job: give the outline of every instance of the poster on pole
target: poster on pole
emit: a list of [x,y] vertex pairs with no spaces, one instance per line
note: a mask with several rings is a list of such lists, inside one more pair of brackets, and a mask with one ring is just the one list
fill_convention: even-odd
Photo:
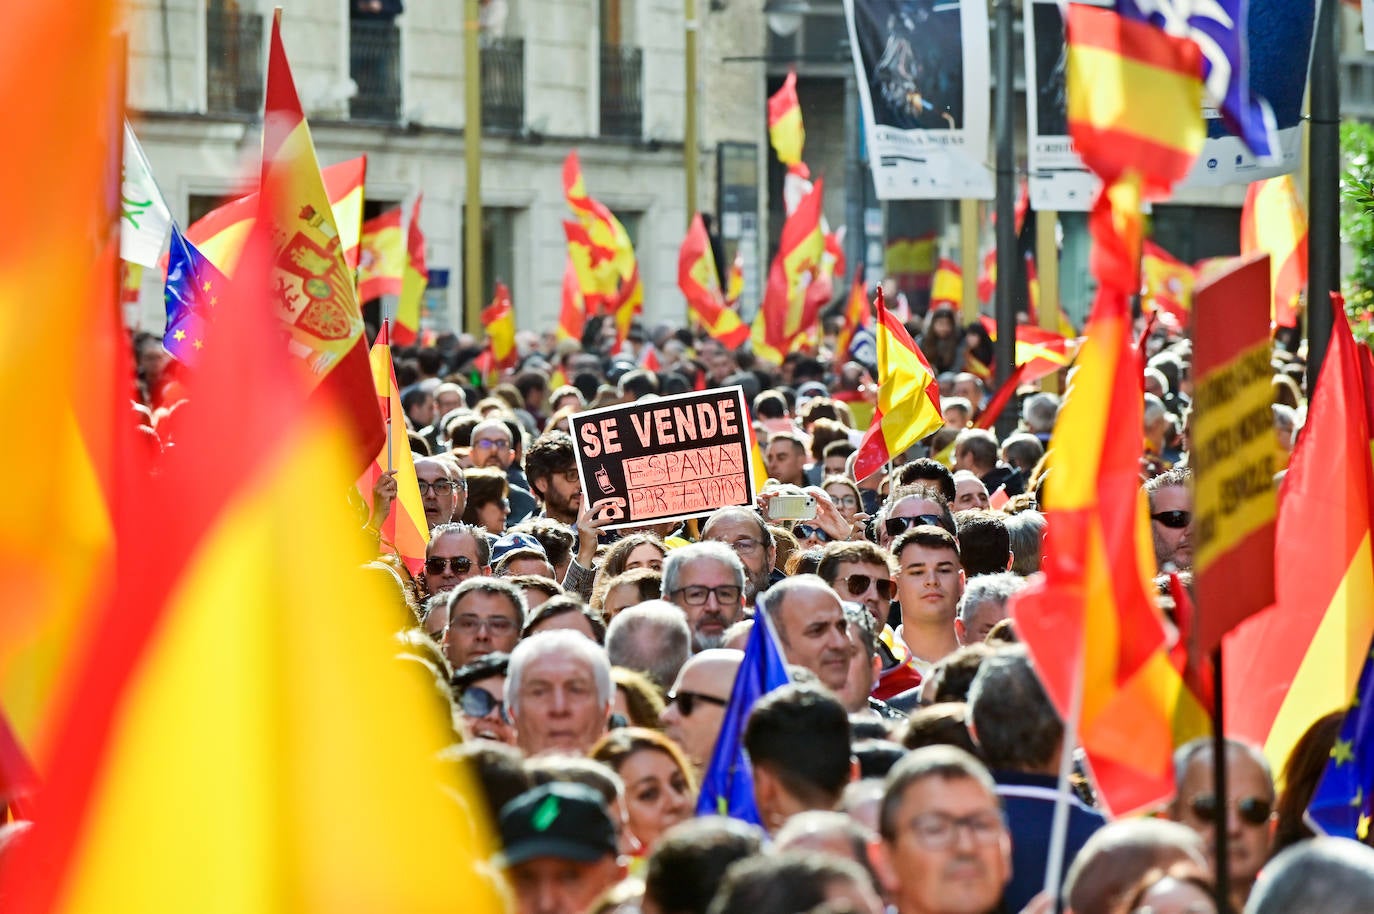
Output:
[[1266,253],[1235,260],[1233,266],[1197,287],[1194,308],[1194,383],[1191,450],[1194,475],[1193,547],[1198,616],[1195,633],[1197,651],[1207,653],[1220,643],[1223,635],[1246,617],[1271,605],[1275,598],[1273,571],[1277,501],[1274,473],[1281,467],[1272,411],[1269,321],[1269,258]]
[[705,516],[719,507],[753,504],[757,486],[752,474],[750,418],[740,385],[640,401],[577,413],[569,418],[571,434],[576,444],[576,463],[583,492],[594,513],[610,519],[605,530]]
[[877,196],[881,199],[993,199],[994,177],[987,164],[990,108],[990,33],[986,0],[843,0],[864,120],[865,136]]
[[1102,182],[1084,164],[1075,149],[1067,127],[1067,96],[1066,85],[1067,53],[1064,21],[1058,0],[1034,0],[1023,5],[1026,74],[1026,85],[1036,90],[1027,92],[1029,196],[1032,209],[1071,212],[1089,212]]

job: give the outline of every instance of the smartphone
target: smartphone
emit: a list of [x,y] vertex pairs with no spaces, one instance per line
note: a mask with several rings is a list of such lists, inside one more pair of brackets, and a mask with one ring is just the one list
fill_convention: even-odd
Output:
[[813,519],[816,515],[817,507],[815,498],[810,495],[778,495],[768,500],[767,515],[769,520],[806,520]]

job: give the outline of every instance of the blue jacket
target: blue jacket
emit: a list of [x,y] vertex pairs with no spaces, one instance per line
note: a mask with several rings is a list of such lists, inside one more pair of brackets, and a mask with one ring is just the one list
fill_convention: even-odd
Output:
[[[1008,911],[1021,911],[1044,887],[1053,817],[1059,791],[1056,777],[994,770],[993,776],[1003,803],[1012,843],[1012,878],[1006,889],[1004,899]],[[1091,835],[1108,821],[1101,813],[1084,804],[1070,793],[1068,797],[1069,818],[1060,884],[1075,856]]]

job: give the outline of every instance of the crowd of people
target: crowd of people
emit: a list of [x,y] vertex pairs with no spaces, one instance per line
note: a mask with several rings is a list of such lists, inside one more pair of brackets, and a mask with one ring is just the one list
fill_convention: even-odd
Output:
[[[986,340],[951,338],[952,311],[914,328],[938,373],[946,427],[868,479],[853,478],[854,455],[872,409],[872,366],[795,353],[777,368],[679,328],[636,329],[615,357],[522,332],[520,364],[490,387],[473,364],[480,349],[470,337],[442,336],[432,348],[394,350],[428,537],[423,570],[412,577],[378,530],[397,495],[394,473],[380,478],[360,524],[414,615],[415,629],[400,634],[405,661],[425,663],[446,681],[456,739],[446,754],[470,767],[502,843],[499,859],[520,914],[642,911],[646,914],[800,914],[806,912],[961,914],[1056,910],[1044,894],[1055,806],[1070,809],[1060,876],[1062,909],[1085,914],[1374,911],[1374,851],[1354,842],[1313,837],[1301,817],[1339,726],[1339,713],[1316,720],[1278,779],[1257,747],[1231,741],[1226,758],[1228,797],[1214,795],[1211,740],[1189,743],[1176,752],[1176,797],[1155,816],[1111,821],[1098,806],[1087,771],[1060,785],[1065,729],[1008,617],[1008,602],[1041,565],[1046,453],[1060,401],[1055,393],[1027,389],[1016,399],[1020,428],[1005,437],[974,424],[990,395],[968,356]],[[568,416],[587,409],[736,383],[743,387],[769,478],[755,504],[723,507],[695,520],[607,530],[580,483]],[[1188,464],[1189,344],[1158,330],[1148,343],[1141,473],[1160,573],[1191,569],[1192,510]],[[752,626],[765,617],[776,635],[792,681],[759,699],[743,728],[759,825],[697,810],[697,789],[709,766]],[[1275,350],[1274,434],[1290,450],[1304,414],[1301,362]],[[814,498],[815,517],[775,520],[769,504],[780,494],[801,492]],[[1215,832],[1226,829],[1229,904],[1214,903]],[[146,340],[139,345],[139,372],[155,407],[163,363]]]

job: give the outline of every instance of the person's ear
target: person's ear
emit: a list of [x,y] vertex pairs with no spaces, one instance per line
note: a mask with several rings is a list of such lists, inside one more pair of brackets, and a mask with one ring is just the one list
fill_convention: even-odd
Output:
[[966,637],[967,631],[962,619],[961,619],[956,616],[954,623],[954,628],[956,633],[956,637],[960,644],[966,643],[965,639]]
[[887,844],[882,839],[868,843],[867,853],[871,867],[876,875],[885,895],[890,898],[895,896],[900,887],[900,879],[893,865]]

